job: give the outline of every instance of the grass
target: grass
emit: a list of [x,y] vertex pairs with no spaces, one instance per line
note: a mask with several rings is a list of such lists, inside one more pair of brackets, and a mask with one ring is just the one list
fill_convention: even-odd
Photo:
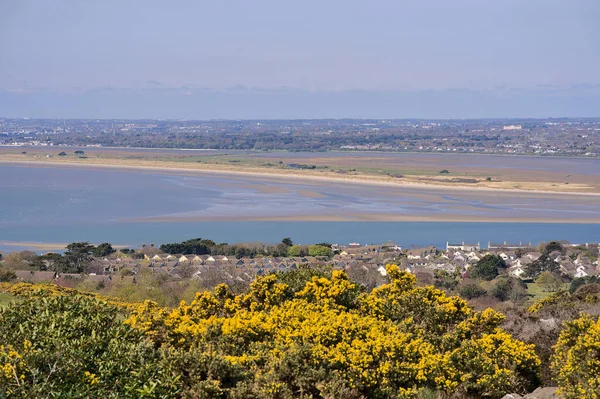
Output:
[[[532,295],[531,301],[532,303],[546,298],[555,292],[546,291],[543,286],[537,283],[528,283],[527,286],[527,290],[530,295]],[[561,288],[564,290],[569,290],[569,283],[564,283]]]

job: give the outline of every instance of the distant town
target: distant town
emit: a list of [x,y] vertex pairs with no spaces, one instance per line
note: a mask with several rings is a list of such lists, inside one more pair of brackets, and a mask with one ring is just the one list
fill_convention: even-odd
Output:
[[551,119],[429,120],[249,120],[240,121],[228,120],[195,121],[191,120],[105,120],[65,119],[32,119],[0,118],[0,145],[11,146],[131,147],[236,150],[335,151],[376,151],[442,153],[474,153],[600,157],[600,119]]

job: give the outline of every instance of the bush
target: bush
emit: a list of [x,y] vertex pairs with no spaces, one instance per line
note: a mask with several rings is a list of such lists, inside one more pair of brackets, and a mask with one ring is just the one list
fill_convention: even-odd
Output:
[[464,286],[460,287],[459,292],[460,296],[466,299],[474,299],[483,296],[487,294],[487,291],[478,285],[473,283],[469,283],[471,284],[462,285]]
[[506,301],[510,300],[514,302],[518,302],[526,298],[528,294],[520,281],[516,279],[508,277],[501,277],[496,279],[492,288],[491,292],[494,297],[501,301]]
[[556,375],[562,393],[565,399],[594,398],[600,397],[600,378],[598,374],[600,367],[600,319],[595,319],[588,315],[584,315],[580,318],[570,322],[566,322],[555,347],[555,353],[552,363],[552,367]]
[[0,364],[4,369],[0,376],[0,396],[5,397],[143,397],[141,390],[154,392],[144,397],[172,396],[176,393],[175,378],[161,363],[161,355],[147,338],[119,321],[117,308],[92,298],[79,296],[57,296],[53,297],[29,299],[0,310]]
[[[538,383],[539,361],[531,346],[515,339],[499,327],[505,316],[490,309],[480,312],[472,310],[465,300],[429,286],[418,287],[414,276],[393,265],[387,265],[388,282],[369,292],[353,282],[341,271],[312,273],[302,269],[289,275],[270,274],[254,281],[245,293],[236,296],[227,285],[217,286],[214,291],[197,293],[193,301],[181,303],[173,309],[164,308],[152,301],[136,304],[133,309],[108,303],[93,294],[81,295],[75,291],[53,286],[17,285],[9,292],[26,295],[29,299],[0,312],[0,396],[27,397],[170,397],[238,399],[243,398],[347,398],[411,398],[437,391],[448,397],[483,397],[498,399],[508,392],[525,393]],[[153,287],[149,280],[139,283],[149,290]]]

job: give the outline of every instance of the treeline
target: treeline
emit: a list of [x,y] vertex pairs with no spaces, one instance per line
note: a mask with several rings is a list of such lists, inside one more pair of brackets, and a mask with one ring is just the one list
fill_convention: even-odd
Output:
[[255,244],[231,244],[223,243],[217,244],[212,240],[208,239],[196,238],[177,243],[163,244],[158,248],[162,251],[169,254],[202,255],[220,255],[236,257],[238,259],[246,257],[250,258],[261,257],[284,257],[317,256],[330,257],[333,253],[330,243],[323,243],[312,245],[294,245],[293,241],[289,238],[284,238],[279,244],[273,245],[268,245],[259,243]]
[[[4,265],[10,269],[29,269],[45,271],[53,271],[61,273],[82,273],[87,268],[94,257],[104,257],[116,252],[110,243],[103,243],[95,246],[87,242],[76,242],[67,245],[63,254],[57,253],[49,253],[39,256],[35,253],[31,251],[13,252],[2,258]],[[124,251],[132,256],[135,256],[135,251],[128,249]]]
[[206,148],[222,150],[276,150],[317,152],[338,149],[343,146],[381,146],[389,148],[402,148],[407,147],[412,150],[424,145],[435,145],[469,147],[484,145],[492,148],[496,142],[508,143],[523,139],[504,133],[500,137],[497,132],[482,133],[466,131],[461,128],[448,128],[432,127],[426,131],[409,127],[392,127],[380,126],[377,131],[359,126],[341,126],[332,131],[327,131],[323,134],[327,128],[303,127],[296,126],[290,133],[281,133],[280,129],[267,128],[263,130],[224,128],[209,132],[163,131],[148,130],[134,134],[116,131],[109,135],[91,133],[85,135],[70,133],[61,133],[46,137],[55,144],[66,145],[82,145],[97,144],[108,147],[183,148]]

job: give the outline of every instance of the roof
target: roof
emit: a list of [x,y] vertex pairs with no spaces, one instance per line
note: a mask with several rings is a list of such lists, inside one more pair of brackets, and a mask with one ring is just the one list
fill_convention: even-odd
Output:
[[51,271],[36,271],[38,272],[34,272],[31,281],[34,282],[52,281],[55,280],[56,274],[55,272]]

